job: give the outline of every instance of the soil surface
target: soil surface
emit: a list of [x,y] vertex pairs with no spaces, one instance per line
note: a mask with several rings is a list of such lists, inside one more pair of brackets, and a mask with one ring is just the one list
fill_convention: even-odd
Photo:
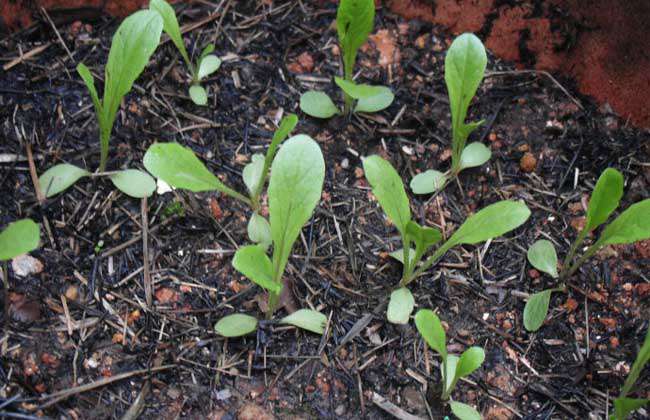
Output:
[[[105,19],[55,26],[45,22],[0,40],[0,57],[7,68],[0,75],[0,182],[0,227],[18,218],[31,217],[42,225],[42,248],[31,253],[43,266],[23,278],[8,264],[9,291],[1,302],[6,315],[0,342],[0,415],[64,418],[310,418],[390,418],[385,400],[417,417],[439,419],[448,414],[435,398],[439,380],[439,358],[427,349],[412,323],[398,327],[385,321],[387,295],[398,284],[401,268],[387,253],[400,246],[397,233],[374,200],[362,170],[361,157],[376,153],[390,160],[406,181],[425,169],[448,169],[450,162],[450,118],[443,76],[444,54],[451,40],[439,25],[402,18],[382,8],[377,13],[375,32],[360,53],[357,67],[360,81],[391,86],[397,100],[382,113],[321,121],[299,114],[299,94],[314,87],[338,98],[331,79],[341,68],[334,26],[336,5],[304,2],[200,2],[177,9],[183,25],[199,22],[184,38],[194,55],[212,41],[224,64],[205,84],[210,94],[209,107],[195,107],[186,94],[188,74],[172,42],[163,43],[125,100],[113,131],[109,169],[140,168],[144,152],[154,141],[177,141],[191,148],[225,182],[242,191],[241,170],[252,154],[265,149],[281,116],[294,111],[302,118],[295,132],[309,134],[321,145],[326,161],[326,180],[321,202],[296,244],[285,275],[289,287],[278,316],[304,306],[328,314],[327,333],[322,337],[267,321],[255,336],[224,340],[212,331],[217,319],[238,311],[262,317],[265,295],[230,266],[236,247],[247,244],[246,223],[251,211],[219,193],[171,192],[140,201],[121,194],[103,179],[88,179],[42,204],[37,201],[29,168],[29,149],[38,174],[57,163],[68,162],[94,170],[99,160],[97,124],[88,92],[74,69],[82,61],[101,76],[118,20]],[[554,285],[553,280],[531,268],[524,257],[528,246],[541,237],[553,240],[562,259],[582,222],[588,197],[600,172],[615,166],[627,178],[622,207],[650,196],[650,133],[636,129],[579,93],[570,81],[522,71],[490,55],[489,72],[471,108],[469,117],[487,121],[471,138],[488,144],[494,156],[486,166],[466,171],[436,197],[411,196],[412,211],[419,222],[442,229],[448,237],[470,213],[501,199],[523,199],[533,212],[530,220],[516,231],[483,245],[455,248],[411,287],[419,308],[435,308],[448,328],[449,352],[459,353],[472,344],[486,348],[486,362],[468,381],[461,381],[453,397],[476,407],[486,419],[531,418],[605,418],[636,355],[650,319],[650,242],[604,249],[569,280],[567,293],[554,293],[546,324],[534,335],[523,329],[522,314],[526,295]],[[639,380],[637,395],[650,397],[650,373],[647,368]],[[148,306],[144,287],[146,277],[153,282],[153,304]],[[49,46],[21,60],[16,58],[45,45]]]

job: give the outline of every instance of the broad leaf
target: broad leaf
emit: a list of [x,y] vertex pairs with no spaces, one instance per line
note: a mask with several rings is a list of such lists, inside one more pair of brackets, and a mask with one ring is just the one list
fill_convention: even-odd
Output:
[[450,401],[450,407],[453,414],[461,420],[481,420],[480,414],[477,410],[470,406],[466,404],[456,401]]
[[283,273],[294,243],[304,224],[308,221],[321,197],[324,178],[325,166],[323,156],[317,143],[307,135],[297,135],[288,139],[280,149],[273,161],[268,189],[270,221],[274,248],[273,257],[273,264],[276,282]]
[[200,60],[198,71],[198,79],[201,80],[206,77],[218,70],[221,64],[221,60],[217,56],[213,55],[208,55]]
[[615,410],[613,416],[617,420],[624,420],[634,411],[645,406],[645,405],[650,404],[650,399],[639,399],[623,397],[618,398],[614,399],[614,406]]
[[156,189],[156,181],[148,174],[142,171],[133,169],[127,169],[115,173],[110,176],[110,179],[117,189],[130,196],[136,198],[150,197]]
[[49,198],[63,191],[71,186],[82,177],[90,175],[88,171],[70,164],[59,164],[50,168],[39,177],[39,185],[42,192]]
[[466,377],[472,373],[481,366],[485,358],[485,353],[482,348],[477,346],[473,346],[468,349],[462,353],[456,368],[455,374],[456,378]]
[[324,333],[324,329],[327,322],[327,317],[321,313],[313,310],[305,309],[301,309],[281,319],[279,323],[292,325],[311,332],[322,335]]
[[354,99],[360,99],[377,95],[381,92],[380,87],[377,87],[366,84],[358,84],[353,81],[346,80],[339,77],[335,77],[335,83],[347,94]]
[[646,333],[643,345],[640,349],[636,359],[635,360],[622,389],[622,396],[626,396],[632,389],[634,385],[639,377],[645,366],[650,360],[650,327]]
[[394,324],[407,324],[409,320],[410,315],[413,310],[415,303],[414,297],[408,288],[403,287],[393,291],[391,294],[387,312],[387,317],[388,321]]
[[237,250],[233,259],[232,264],[236,270],[243,274],[252,281],[261,287],[276,294],[280,293],[282,287],[282,283],[273,281],[273,266],[271,261],[264,251],[264,248],[258,245],[248,245]]
[[354,111],[359,112],[371,113],[380,111],[390,106],[394,99],[394,95],[389,88],[382,86],[377,86],[378,92],[374,95],[361,98],[357,101]]
[[584,229],[589,232],[606,222],[609,217],[618,206],[623,193],[624,179],[622,174],[618,171],[608,167],[600,176],[592,193],[589,203],[587,211],[586,221]]
[[558,263],[556,251],[552,243],[547,240],[538,240],[530,246],[527,252],[527,258],[531,265],[537,269],[550,275],[556,279],[558,276],[557,265]]
[[251,217],[247,226],[247,232],[250,240],[261,245],[264,249],[268,249],[268,248],[272,242],[271,231],[270,225],[266,219],[262,216],[257,213],[253,213]]
[[186,189],[195,192],[218,190],[223,190],[224,186],[219,179],[212,174],[195,155],[192,150],[177,143],[155,143],[149,147],[143,159],[143,163],[148,172],[161,179],[174,188]]
[[357,51],[366,41],[374,25],[375,5],[374,0],[341,0],[337,11],[336,22],[339,41],[341,47],[346,77],[351,76],[354,65],[356,59]]
[[610,244],[626,244],[650,238],[650,198],[632,205],[622,213],[604,229],[598,241],[599,246]]
[[102,105],[97,92],[96,88],[94,84],[94,79],[89,69],[82,63],[77,64],[77,72],[81,77],[85,84],[91,96],[92,101],[98,118],[103,114]]
[[149,3],[149,8],[159,13],[163,20],[163,30],[170,38],[181,54],[187,65],[191,67],[192,65],[183,41],[178,21],[173,8],[164,0],[151,0]]
[[207,91],[201,85],[195,84],[189,87],[189,94],[192,101],[197,105],[203,106],[207,104],[208,100]]
[[505,200],[490,205],[482,209],[468,218],[444,245],[448,248],[460,244],[476,244],[504,234],[522,225],[529,217],[531,213],[527,206],[522,201],[515,201]]
[[468,145],[463,149],[460,160],[460,168],[463,169],[480,166],[487,162],[491,157],[491,152],[489,148],[483,144],[479,142],[473,142]]
[[254,317],[244,314],[232,314],[220,319],[215,325],[215,331],[220,335],[226,337],[237,337],[246,335],[256,330],[258,321]]
[[261,154],[254,154],[250,163],[245,166],[242,173],[243,180],[247,188],[251,195],[255,193],[258,189],[259,185],[263,180],[263,174],[265,162],[265,157]]
[[300,100],[300,109],[307,114],[313,117],[325,119],[330,118],[339,113],[339,110],[326,93],[318,91],[309,91],[301,95]]
[[403,183],[399,175],[390,163],[377,155],[373,155],[362,160],[366,178],[372,187],[372,191],[384,211],[389,218],[395,225],[401,234],[405,237],[406,231],[406,226],[411,219],[411,215],[408,198],[404,189]]
[[437,315],[433,311],[426,309],[420,309],[415,316],[415,324],[418,331],[426,341],[430,348],[436,351],[443,359],[447,359],[446,338],[446,333]]
[[438,190],[444,186],[447,181],[447,178],[445,174],[439,171],[433,170],[428,170],[417,175],[411,180],[410,185],[411,190],[416,194],[430,194]]
[[30,219],[23,219],[10,223],[0,234],[0,261],[9,260],[20,255],[25,254],[37,248],[39,244],[40,236],[39,225]]
[[547,315],[549,306],[550,299],[553,289],[548,289],[531,295],[525,305],[523,317],[524,317],[524,326],[529,331],[537,331],[542,325]]
[[[403,264],[404,262],[404,250],[405,249],[401,248],[389,253],[389,256],[395,259]],[[411,264],[413,263],[415,255],[415,249],[410,248],[409,256],[409,260]]]
[[437,229],[428,227],[424,227],[413,221],[409,221],[406,229],[408,237],[415,242],[417,246],[422,248],[424,253],[429,248],[442,240],[442,233]]

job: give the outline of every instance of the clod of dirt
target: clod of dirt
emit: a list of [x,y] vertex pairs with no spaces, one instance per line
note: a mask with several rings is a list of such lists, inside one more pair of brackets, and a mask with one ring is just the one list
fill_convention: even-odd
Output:
[[12,259],[12,268],[16,276],[21,277],[26,277],[30,275],[42,273],[44,267],[41,261],[27,254],[18,256]]
[[520,161],[520,167],[523,172],[530,173],[535,171],[537,165],[537,161],[533,154],[529,152],[526,152],[522,157]]
[[237,420],[272,420],[276,418],[258,405],[254,403],[248,403],[241,407],[237,414]]

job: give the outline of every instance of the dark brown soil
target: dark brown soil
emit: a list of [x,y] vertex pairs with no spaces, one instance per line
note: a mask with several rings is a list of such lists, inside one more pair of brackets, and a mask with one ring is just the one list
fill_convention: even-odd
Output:
[[[39,206],[26,162],[26,146],[31,144],[38,173],[63,161],[95,169],[99,158],[97,127],[89,96],[74,69],[79,60],[101,75],[117,20],[108,19],[56,27],[73,57],[69,57],[48,23],[0,39],[3,64],[49,41],[51,46],[0,74],[0,154],[6,162],[0,164],[0,227],[20,217],[31,217],[43,226],[42,247],[31,254],[45,264],[42,273],[19,279],[9,267],[9,317],[0,339],[0,414],[58,418],[119,418],[130,412],[145,418],[390,418],[373,400],[373,392],[416,416],[439,419],[443,416],[432,391],[439,384],[438,358],[428,351],[412,324],[400,328],[385,321],[386,295],[399,281],[400,267],[386,255],[400,245],[398,237],[369,192],[359,158],[376,152],[391,160],[406,182],[420,170],[449,167],[449,116],[442,67],[449,39],[439,26],[404,19],[379,9],[373,38],[359,57],[360,80],[392,86],[397,101],[381,114],[319,121],[303,115],[296,131],[311,135],[320,143],[328,166],[322,201],[297,243],[286,273],[292,292],[279,316],[294,307],[314,307],[331,319],[324,337],[265,322],[256,336],[226,340],[213,333],[214,322],[237,310],[259,316],[262,291],[232,269],[230,259],[237,247],[246,244],[247,209],[217,193],[170,193],[147,200],[149,259],[143,257],[142,203],[118,193],[108,182],[87,180]],[[582,206],[601,171],[610,166],[622,170],[627,180],[623,206],[650,196],[650,133],[634,129],[577,94],[570,81],[514,71],[512,64],[491,58],[489,70],[505,72],[485,79],[470,114],[487,122],[472,138],[490,144],[494,158],[484,167],[467,171],[436,198],[412,197],[412,210],[419,221],[451,233],[472,212],[503,198],[524,199],[534,214],[524,227],[487,245],[455,249],[412,287],[419,308],[436,308],[447,326],[451,352],[458,353],[474,343],[486,348],[485,365],[459,386],[453,397],[476,406],[485,418],[605,418],[609,402],[618,393],[649,323],[648,243],[608,249],[583,267],[570,281],[569,292],[554,294],[550,318],[537,334],[526,333],[521,320],[525,296],[554,283],[527,266],[524,252],[533,241],[548,234],[563,257],[585,212]],[[223,2],[220,7],[201,2],[178,9],[184,24],[215,16],[184,36],[194,52],[213,39],[225,64],[206,84],[211,92],[209,107],[195,107],[186,96],[186,70],[171,42],[159,48],[122,108],[113,134],[110,168],[140,167],[144,150],[155,141],[177,141],[192,148],[222,180],[242,191],[241,170],[251,154],[267,146],[280,113],[297,112],[299,94],[312,87],[337,95],[329,80],[340,68],[335,32],[330,28],[336,5],[301,2],[277,3]],[[152,308],[147,308],[142,269],[148,260],[155,296]],[[650,396],[650,376],[647,369],[639,380],[638,395]],[[533,172],[524,172],[519,164],[524,155],[534,158]]]

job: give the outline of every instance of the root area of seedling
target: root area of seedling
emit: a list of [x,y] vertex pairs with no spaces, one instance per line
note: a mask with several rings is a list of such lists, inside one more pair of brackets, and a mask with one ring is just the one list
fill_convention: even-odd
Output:
[[[29,216],[41,225],[41,248],[31,253],[43,266],[21,278],[9,262],[9,290],[2,304],[8,315],[0,336],[0,412],[57,418],[120,418],[130,410],[144,418],[391,418],[378,396],[417,418],[440,418],[449,408],[439,404],[440,359],[427,348],[413,325],[395,326],[385,320],[386,298],[400,280],[401,266],[387,255],[399,246],[399,235],[375,202],[362,170],[361,157],[376,153],[392,162],[406,183],[416,174],[427,169],[448,170],[450,163],[450,118],[442,66],[450,35],[429,24],[404,20],[379,8],[373,35],[358,55],[359,81],[392,87],[396,102],[378,114],[315,120],[298,113],[299,94],[313,88],[338,96],[330,77],[340,71],[340,58],[332,23],[337,5],[324,2],[224,2],[194,2],[177,8],[182,25],[202,22],[183,36],[192,54],[211,41],[224,64],[202,84],[209,92],[208,107],[195,106],[188,97],[185,65],[170,41],[158,48],[132,92],[126,96],[113,131],[108,169],[141,168],[144,151],[155,141],[176,141],[193,149],[204,163],[226,183],[244,192],[241,171],[254,152],[264,152],[279,119],[291,111],[301,116],[295,133],[307,133],[321,145],[327,166],[321,203],[294,246],[285,276],[290,292],[282,296],[275,315],[279,317],[300,308],[315,308],[329,317],[324,337],[274,323],[264,323],[257,333],[240,339],[224,339],[213,333],[216,320],[238,311],[263,318],[267,296],[230,266],[235,249],[248,243],[246,225],[251,210],[217,193],[170,192],[147,199],[147,206],[116,191],[108,180],[88,178],[61,195],[37,202],[25,149],[29,143],[38,174],[56,163],[68,162],[95,171],[99,158],[98,126],[87,90],[73,69],[80,60],[101,76],[117,21],[110,18],[56,26],[58,35],[46,21],[0,40],[0,55],[6,63],[24,53],[23,61],[0,74],[0,225]],[[473,344],[485,348],[486,361],[468,380],[460,380],[451,397],[476,407],[486,418],[605,418],[607,405],[620,389],[643,338],[650,311],[649,242],[605,248],[567,281],[567,293],[554,293],[546,323],[533,335],[524,329],[522,316],[526,295],[558,285],[526,264],[526,250],[536,239],[551,239],[562,259],[582,223],[589,192],[605,167],[617,167],[627,180],[621,208],[650,195],[650,137],[576,94],[571,80],[514,72],[512,64],[491,58],[487,70],[501,74],[486,77],[467,118],[486,121],[468,140],[488,144],[494,157],[484,166],[464,171],[436,197],[411,196],[413,214],[419,224],[438,227],[448,235],[472,212],[502,199],[524,200],[533,213],[526,226],[486,244],[456,248],[409,286],[419,307],[435,310],[446,326],[450,354],[459,354]],[[641,395],[648,395],[650,384],[647,369],[638,382]],[[151,305],[147,305],[145,282],[151,282]]]

